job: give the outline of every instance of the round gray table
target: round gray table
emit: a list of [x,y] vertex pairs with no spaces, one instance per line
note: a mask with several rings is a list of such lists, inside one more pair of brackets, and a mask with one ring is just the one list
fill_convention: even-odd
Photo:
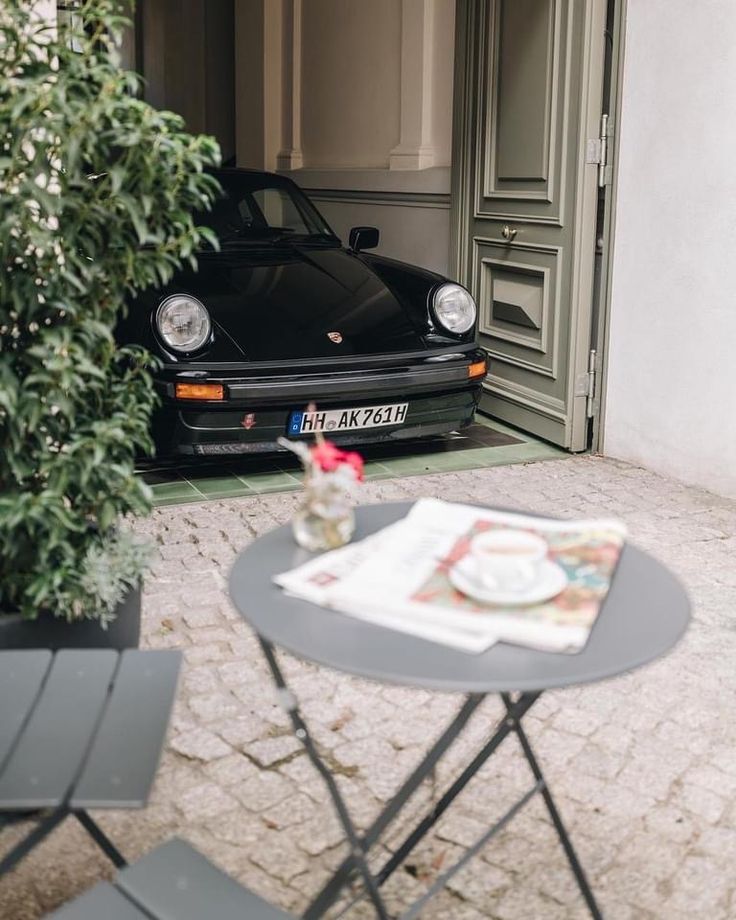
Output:
[[[602,917],[520,721],[544,690],[600,680],[631,670],[664,655],[683,636],[690,618],[690,604],[681,583],[660,563],[631,545],[625,546],[607,596],[585,648],[575,655],[546,653],[500,642],[481,654],[471,654],[363,621],[287,596],[271,578],[304,562],[312,556],[295,545],[289,524],[261,536],[237,557],[230,576],[230,593],[236,608],[255,630],[296,733],[327,785],[351,846],[351,853],[302,916],[307,920],[321,918],[357,870],[380,918],[388,918],[378,889],[438,819],[467,783],[511,731],[517,735],[536,784],[449,870],[402,917],[407,920],[418,916],[426,901],[488,841],[538,791],[543,797],[592,917]],[[308,660],[355,675],[389,683],[468,694],[461,709],[387,807],[362,837],[357,834],[332,776],[319,755],[277,661],[275,646]],[[453,742],[486,694],[500,693],[507,713],[471,762],[378,873],[372,873],[364,856]],[[357,508],[356,541],[408,514],[411,503],[393,503]]]

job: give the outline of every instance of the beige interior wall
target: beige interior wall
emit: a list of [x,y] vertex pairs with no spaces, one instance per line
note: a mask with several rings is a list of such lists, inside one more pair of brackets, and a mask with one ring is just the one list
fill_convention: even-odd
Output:
[[305,0],[302,9],[302,29],[301,112],[303,161],[306,168],[388,168],[390,152],[399,143],[401,110],[401,4],[395,0],[338,0]]
[[351,225],[378,225],[382,239],[379,252],[446,273],[448,264],[450,165],[451,151],[455,0],[251,0],[236,3],[235,39],[237,164],[275,170],[289,175],[311,194],[340,234],[345,236]]

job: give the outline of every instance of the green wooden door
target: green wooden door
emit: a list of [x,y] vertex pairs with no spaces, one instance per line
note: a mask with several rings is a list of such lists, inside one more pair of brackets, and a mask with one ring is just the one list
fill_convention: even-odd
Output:
[[497,417],[576,452],[588,445],[589,369],[598,172],[597,157],[604,58],[605,0],[458,0],[458,51],[456,67],[453,248],[456,276],[471,289],[478,303],[480,341],[492,360],[481,408]]

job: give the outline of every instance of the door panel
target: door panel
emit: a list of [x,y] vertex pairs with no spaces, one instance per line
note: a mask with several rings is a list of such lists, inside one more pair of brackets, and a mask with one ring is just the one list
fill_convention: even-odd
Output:
[[485,108],[487,113],[485,136],[486,156],[484,194],[486,199],[522,192],[544,199],[548,196],[547,181],[551,173],[550,152],[550,128],[553,102],[552,93],[555,47],[558,31],[555,27],[555,4],[549,0],[502,0],[495,5],[487,25],[486,59],[490,68],[484,74],[484,86],[487,92]]
[[456,271],[478,301],[480,342],[492,358],[482,406],[487,412],[573,450],[587,447],[586,393],[591,318],[597,165],[585,161],[587,139],[597,137],[602,88],[605,0],[459,0],[456,78],[456,152],[453,177]]

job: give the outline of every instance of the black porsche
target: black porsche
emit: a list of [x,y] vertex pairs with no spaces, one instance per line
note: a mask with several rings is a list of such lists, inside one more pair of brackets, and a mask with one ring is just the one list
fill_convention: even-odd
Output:
[[472,422],[487,364],[475,341],[476,305],[467,290],[435,273],[365,252],[378,244],[378,230],[366,226],[353,229],[346,249],[299,187],[285,177],[241,168],[215,171],[224,193],[210,212],[199,217],[219,238],[220,250],[198,252],[198,271],[178,274],[165,289],[146,293],[134,303],[120,332],[124,340],[145,344],[163,363],[154,380],[163,400],[153,423],[158,456],[243,454],[276,450],[278,437],[305,438],[322,429],[336,443],[361,443],[442,434]]

